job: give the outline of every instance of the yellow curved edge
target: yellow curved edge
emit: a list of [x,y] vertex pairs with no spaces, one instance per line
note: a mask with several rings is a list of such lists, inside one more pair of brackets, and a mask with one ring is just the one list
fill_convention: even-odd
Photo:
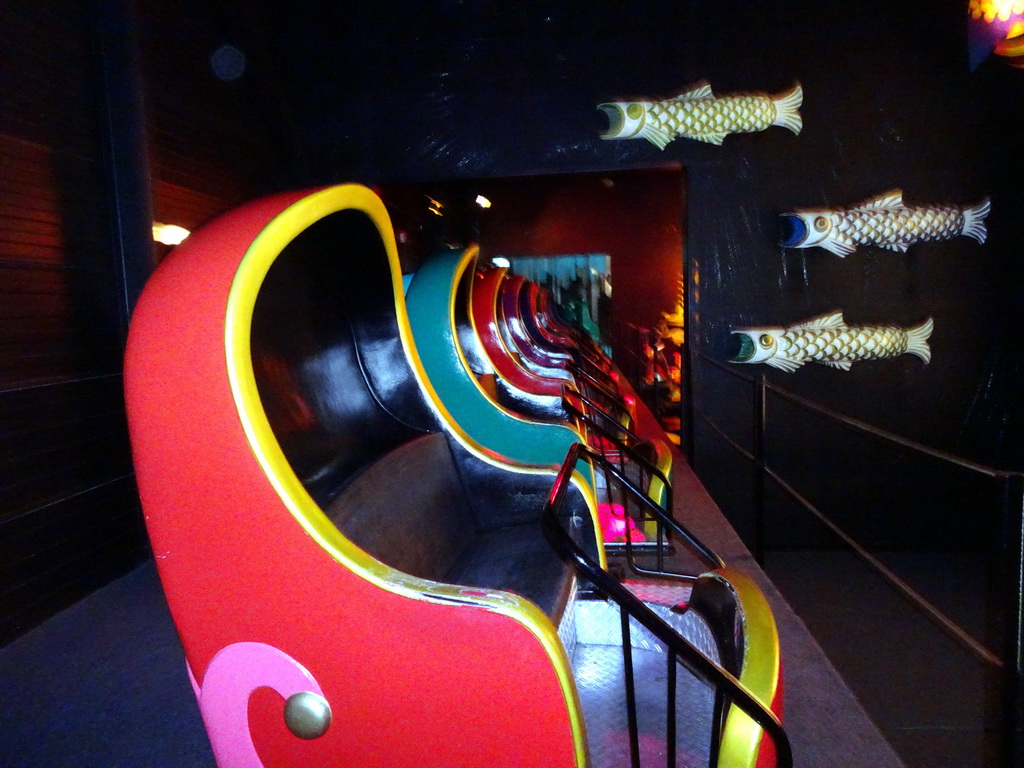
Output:
[[[499,325],[497,329],[497,340],[503,350],[510,358],[514,364],[523,370],[535,375],[546,375],[537,373],[524,364],[520,352],[510,346],[506,335],[509,331],[502,327],[499,318],[503,313],[499,311],[498,304],[499,300],[496,296],[495,318]],[[501,279],[499,282],[499,290],[501,285],[507,277],[508,268],[504,267],[495,267],[501,271]],[[569,378],[556,378],[556,380],[572,383]],[[474,329],[476,329],[475,322],[474,323]]]
[[[524,423],[563,428],[572,431],[578,442],[585,442],[579,431],[568,425],[548,424],[524,418],[500,405],[489,396],[473,373],[459,342],[456,315],[456,303],[459,285],[467,269],[476,262],[479,250],[478,245],[471,245],[463,251],[456,266],[449,287],[448,320],[455,348],[461,365],[466,374],[490,405],[505,417]],[[573,473],[571,480],[582,492],[590,512],[598,544],[599,566],[607,571],[607,558],[600,528],[596,494],[596,480],[593,476],[594,471],[591,466],[589,482],[578,470]],[[476,445],[467,434],[466,439],[471,442],[466,447],[487,462],[504,469],[517,471],[521,465],[512,465],[491,460],[488,451],[481,446]],[[547,469],[538,470],[526,467],[524,471],[548,473]]]
[[[656,460],[655,465],[660,472],[667,478],[671,477],[673,457],[670,448],[663,440],[657,440],[652,441],[656,451]],[[653,477],[649,487],[649,494],[652,499],[660,503],[663,496],[667,491],[665,485],[661,479],[657,477]]]
[[[454,346],[462,367],[469,375],[468,377],[484,398],[504,417],[523,423],[541,425],[546,423],[527,418],[508,409],[496,401],[488,394],[472,371],[468,361],[461,346],[458,342],[458,330],[456,320],[456,302],[458,298],[458,287],[468,268],[475,263],[478,256],[479,246],[472,244],[462,252],[453,274],[448,296],[448,319],[453,337],[456,341]],[[579,431],[572,427],[568,427],[576,436],[580,440]],[[475,334],[476,330],[474,323],[473,328]]]
[[[494,370],[494,374],[496,378],[501,380],[509,388],[526,395],[530,394],[511,382],[500,373],[486,346],[482,344],[483,354],[486,359]],[[506,352],[510,358],[513,365],[519,365],[515,361],[515,359],[508,351],[502,334],[498,331],[496,335],[497,344]],[[482,338],[474,313],[471,308],[469,314],[469,322],[473,332],[478,338]],[[507,269],[503,267],[493,267],[493,269],[500,270],[503,276]],[[470,299],[471,305],[473,300],[473,293],[472,290]],[[544,395],[544,397],[557,397],[553,395]],[[491,399],[496,401],[492,395]]]
[[[714,571],[711,575],[725,580],[737,596],[742,610],[745,646],[739,681],[769,710],[776,696],[781,666],[781,652],[775,619],[762,591],[747,575],[727,567]],[[721,739],[719,764],[733,768],[755,768],[761,739],[770,739],[759,725],[736,706],[731,706],[727,716]]]
[[[450,605],[452,599],[509,617],[527,628],[540,642],[550,658],[565,699],[574,741],[576,765],[582,768],[587,764],[586,737],[578,695],[567,654],[552,622],[534,603],[516,594],[488,589],[485,595],[467,595],[460,587],[414,577],[396,570],[374,559],[342,535],[304,488],[288,462],[272,430],[259,397],[251,356],[251,326],[256,297],[268,270],[285,246],[311,225],[334,212],[350,209],[360,210],[372,220],[382,237],[390,264],[400,331],[409,361],[423,386],[430,388],[415,348],[405,307],[401,273],[392,226],[383,202],[370,190],[359,185],[349,184],[322,189],[301,199],[277,215],[251,243],[238,268],[229,293],[225,322],[225,345],[228,376],[236,408],[253,453],[285,505],[304,530],[339,563],[380,588],[411,599]],[[436,403],[436,393],[429,389]]]

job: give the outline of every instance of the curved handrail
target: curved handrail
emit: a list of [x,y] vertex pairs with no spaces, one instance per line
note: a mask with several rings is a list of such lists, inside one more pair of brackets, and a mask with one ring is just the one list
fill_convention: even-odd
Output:
[[[686,541],[692,548],[695,554],[710,568],[724,568],[725,562],[716,553],[670,514],[667,510],[640,489],[613,463],[593,449],[581,443],[576,443],[570,450],[568,455],[574,455],[577,461],[583,453],[589,462],[616,478],[627,491],[646,507],[656,521]],[[671,576],[671,573],[649,571],[644,569],[636,568],[638,573],[656,576]]]
[[[861,545],[800,493],[765,462],[763,440],[766,399],[763,395],[769,391],[801,408],[847,428],[910,451],[927,459],[1003,482],[1024,483],[1024,473],[1001,470],[974,462],[922,444],[820,405],[767,380],[763,375],[749,377],[698,351],[691,351],[691,355],[719,370],[756,388],[756,398],[759,413],[755,414],[755,444],[753,452],[747,450],[721,429],[707,413],[693,404],[693,411],[704,419],[710,428],[746,459],[753,462],[759,472],[775,481],[786,494],[817,519],[906,599],[918,608],[952,638],[987,664],[1014,674],[1013,667],[1020,671],[1020,665],[1024,617],[1020,604],[1021,580],[1015,576],[1013,587],[1007,590],[1011,602],[1007,607],[1007,615],[1012,617],[1019,629],[1010,632],[1009,648],[1002,659],[991,651]],[[1006,554],[1013,559],[1008,568],[1015,573],[1024,573],[1024,553],[1020,546],[1021,536],[1014,534],[1009,538],[1016,542]],[[763,520],[763,510],[754,508],[759,520]],[[1006,659],[1018,660],[1008,664]]]
[[584,386],[591,387],[602,396],[609,406],[614,407],[631,425],[633,417],[620,394],[612,389],[589,373],[570,362],[566,367],[573,377],[582,379]]
[[778,768],[793,768],[792,749],[788,737],[777,716],[751,693],[733,674],[708,658],[678,633],[612,575],[599,567],[562,527],[557,514],[577,462],[584,453],[592,460],[603,458],[582,444],[576,444],[570,450],[557,475],[555,485],[541,515],[541,523],[546,537],[559,556],[572,565],[602,593],[652,633],[691,672],[701,678],[737,706],[769,735],[775,747]]
[[[562,403],[564,409],[570,416],[583,422],[589,428],[597,432],[599,436],[611,442],[620,453],[628,457],[648,473],[652,480],[657,480],[663,485],[660,494],[664,496],[664,507],[672,518],[671,483],[664,471],[637,450],[635,446],[647,442],[628,428],[619,423],[598,404],[583,394],[566,385],[563,386]],[[589,409],[586,413],[571,402],[574,397]],[[591,414],[599,416],[603,423],[591,418]]]
[[[936,449],[857,419],[816,403],[770,381],[765,378],[764,387],[781,397],[807,410],[839,423],[845,426],[937,460],[993,478],[1001,478],[1017,475],[1021,473],[997,469]],[[698,351],[692,351],[692,355],[733,377],[752,385],[757,385],[758,379],[744,375]]]
[[[599,431],[610,440],[616,440],[626,443],[622,438],[614,435],[623,435],[634,444],[644,441],[642,437],[628,427],[618,422],[593,399],[582,392],[574,389],[567,384],[562,384],[562,402],[563,406],[570,416],[581,419]],[[585,413],[571,403],[569,399],[575,397],[591,410]],[[589,417],[591,413],[595,414],[612,426],[612,427],[600,426]],[[652,468],[658,469],[641,456],[641,460],[647,462]]]

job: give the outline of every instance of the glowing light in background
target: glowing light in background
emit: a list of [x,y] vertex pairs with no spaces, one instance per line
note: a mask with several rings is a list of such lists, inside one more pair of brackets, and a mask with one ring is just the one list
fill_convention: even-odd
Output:
[[492,204],[489,199],[482,195],[477,195],[475,199],[476,204],[485,209],[490,208]]
[[1024,0],[970,0],[968,9],[972,19],[978,20],[983,18],[986,23],[992,23],[997,20],[1004,22],[1010,20],[1011,16],[1024,13]]
[[177,225],[171,225],[158,222],[154,222],[152,227],[153,239],[156,241],[166,245],[175,245],[179,244],[190,235],[190,231]]
[[968,13],[971,20],[968,37],[969,49],[969,68],[974,71],[993,51],[1014,67],[1024,67],[1024,0],[971,0],[968,4]]
[[436,199],[427,196],[427,200],[429,201],[428,210],[432,213],[438,216],[444,216],[443,211],[444,205]]
[[492,264],[497,267],[508,268],[511,266],[510,261],[503,257],[493,257],[491,260]]

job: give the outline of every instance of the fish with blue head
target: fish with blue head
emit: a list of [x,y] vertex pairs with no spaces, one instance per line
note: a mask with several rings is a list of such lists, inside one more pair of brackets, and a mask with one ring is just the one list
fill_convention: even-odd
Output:
[[987,235],[985,220],[991,207],[987,198],[972,206],[944,205],[906,206],[903,201],[901,190],[893,190],[865,203],[845,209],[833,208],[802,210],[780,214],[780,243],[783,247],[796,248],[821,247],[841,257],[851,254],[861,245],[872,245],[903,253],[916,242],[946,240],[965,234],[983,244]]

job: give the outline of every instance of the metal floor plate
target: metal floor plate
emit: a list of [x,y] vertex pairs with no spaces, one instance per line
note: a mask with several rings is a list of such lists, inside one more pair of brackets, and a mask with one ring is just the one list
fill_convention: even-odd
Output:
[[[591,768],[626,768],[631,764],[625,689],[619,606],[603,600],[577,600],[574,611],[576,640],[573,658],[573,667],[588,735]],[[630,632],[636,688],[640,759],[642,768],[663,768],[666,764],[667,656],[663,645],[638,623],[631,619]],[[708,765],[714,696],[712,689],[681,666],[677,666],[676,761],[677,768],[704,768]],[[711,659],[718,661],[717,647],[710,629],[696,612],[676,613],[665,607],[647,603],[649,607],[684,637]]]
[[[623,683],[623,659],[621,646],[577,644],[573,666],[588,736],[591,768],[627,768],[631,764],[625,693]],[[633,665],[636,682],[640,764],[644,768],[660,768],[666,766],[666,708],[667,654],[638,648],[633,650]],[[713,693],[709,687],[682,668],[677,668],[676,767],[681,768],[704,768],[708,765],[713,705]]]
[[[619,609],[616,604],[603,600],[577,600],[574,607],[574,621],[575,643],[582,645],[609,645],[617,648],[621,647],[621,622]],[[700,615],[692,611],[678,613],[662,605],[646,603],[649,608],[706,656],[716,662],[720,661],[716,641],[710,628]],[[630,622],[631,646],[664,653],[664,646],[646,629],[631,617]]]

